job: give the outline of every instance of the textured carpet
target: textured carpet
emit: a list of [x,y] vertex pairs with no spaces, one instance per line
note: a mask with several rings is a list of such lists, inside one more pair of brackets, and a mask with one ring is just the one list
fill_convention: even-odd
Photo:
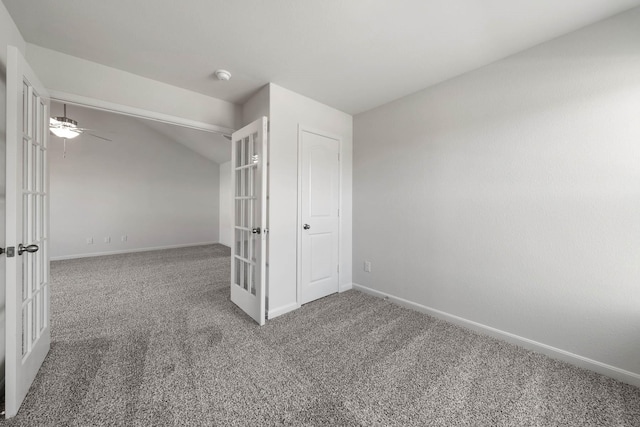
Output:
[[221,245],[56,262],[52,263],[52,349],[17,417],[1,424],[30,426],[157,425],[225,426],[314,425],[341,426],[640,426],[640,389],[551,359],[355,291],[327,297],[258,327],[229,301],[229,250]]

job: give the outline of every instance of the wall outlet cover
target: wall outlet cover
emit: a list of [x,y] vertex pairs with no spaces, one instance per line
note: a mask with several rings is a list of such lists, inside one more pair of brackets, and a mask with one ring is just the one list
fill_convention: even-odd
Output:
[[367,272],[371,272],[372,267],[371,262],[372,261],[365,261],[364,264],[364,271]]

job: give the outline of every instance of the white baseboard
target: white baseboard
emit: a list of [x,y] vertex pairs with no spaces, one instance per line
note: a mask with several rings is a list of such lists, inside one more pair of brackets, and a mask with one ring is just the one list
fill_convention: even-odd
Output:
[[295,302],[278,308],[268,310],[268,314],[267,316],[269,320],[274,318],[285,314],[300,308],[300,305]]
[[338,292],[340,293],[353,289],[353,283],[348,283],[344,284],[340,284]]
[[535,351],[582,368],[587,369],[635,386],[640,387],[640,374],[632,372],[591,359],[557,348],[510,333],[466,319],[429,307],[370,288],[354,283],[353,289],[381,298],[387,298],[391,301],[400,305],[467,328],[522,347],[530,350]]
[[201,243],[196,243],[151,247],[128,249],[113,251],[91,253],[68,255],[53,257],[51,257],[51,261],[67,260],[74,259],[93,257],[113,255],[130,253],[134,253],[152,251],[167,249],[182,248],[187,247],[200,246],[216,244],[219,242],[199,242]]

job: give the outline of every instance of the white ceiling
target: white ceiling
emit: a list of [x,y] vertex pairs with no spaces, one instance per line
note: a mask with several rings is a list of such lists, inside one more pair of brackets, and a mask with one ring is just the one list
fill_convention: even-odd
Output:
[[[88,1],[84,0],[2,0],[28,42],[239,104],[263,85],[272,82],[352,114],[359,113],[639,5],[640,0],[307,0],[135,0]],[[234,74],[230,82],[218,82],[212,75],[217,68],[226,68]]]

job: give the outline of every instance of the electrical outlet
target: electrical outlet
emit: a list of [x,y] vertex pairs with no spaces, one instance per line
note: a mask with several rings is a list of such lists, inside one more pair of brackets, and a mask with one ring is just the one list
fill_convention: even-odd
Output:
[[109,243],[111,242],[111,238],[108,236],[104,238],[104,243]]
[[122,235],[121,238],[121,242],[127,242],[128,236],[126,235]]
[[89,244],[93,244],[94,242],[93,237],[89,237],[86,239],[86,243]]
[[372,268],[372,266],[371,261],[365,261],[364,264],[364,271],[370,273]]

